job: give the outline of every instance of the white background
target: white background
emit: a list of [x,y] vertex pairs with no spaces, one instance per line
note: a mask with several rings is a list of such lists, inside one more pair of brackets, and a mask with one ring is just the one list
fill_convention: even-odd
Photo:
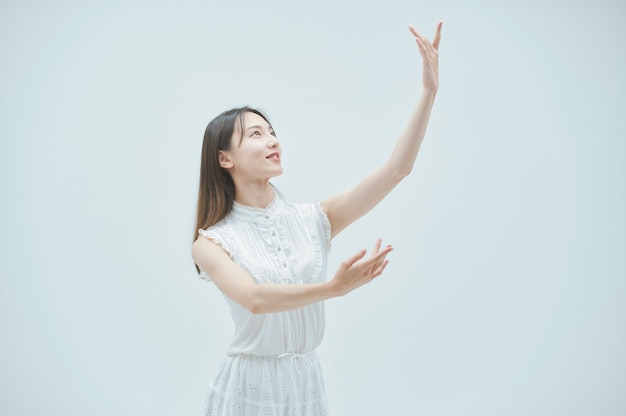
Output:
[[349,187],[385,160],[415,103],[421,86],[419,53],[406,26],[411,23],[431,37],[438,19],[444,20],[440,59],[441,83],[427,136],[413,173],[384,202],[334,241],[330,270],[359,249],[371,247],[379,235],[396,247],[383,277],[349,296],[327,302],[327,335],[320,350],[332,415],[626,415],[626,5],[619,1],[435,1],[257,2],[143,1],[10,1],[0,4],[0,187],[0,275],[0,414],[9,415],[198,415],[207,388],[225,352],[233,328],[227,307],[214,285],[196,278],[190,254],[202,136],[206,124],[220,112],[248,103],[267,111],[284,148],[285,174],[274,182],[293,202],[315,201]]

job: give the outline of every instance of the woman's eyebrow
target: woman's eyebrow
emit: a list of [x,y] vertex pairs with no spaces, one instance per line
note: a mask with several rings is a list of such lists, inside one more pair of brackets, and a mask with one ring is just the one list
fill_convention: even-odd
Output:
[[272,126],[269,125],[265,126],[258,125],[254,125],[254,126],[249,127],[244,131],[247,131],[253,129],[260,129],[267,128],[269,130],[273,130]]

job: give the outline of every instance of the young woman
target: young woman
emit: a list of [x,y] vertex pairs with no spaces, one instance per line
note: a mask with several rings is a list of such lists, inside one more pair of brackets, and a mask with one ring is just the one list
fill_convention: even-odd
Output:
[[392,249],[390,245],[382,246],[379,238],[369,258],[363,249],[342,263],[332,279],[326,280],[326,255],[332,238],[379,203],[411,171],[423,138],[438,87],[438,51],[442,22],[438,23],[432,44],[411,26],[423,63],[423,90],[408,124],[396,143],[388,161],[351,189],[315,204],[294,204],[283,199],[270,184],[270,179],[282,173],[280,144],[267,117],[257,110],[247,107],[226,111],[210,122],[206,130],[203,143],[196,231],[192,250],[193,258],[202,277],[213,281],[226,297],[235,323],[235,334],[223,363],[205,401],[205,415],[243,415],[247,416],[274,415],[320,416],[328,414],[322,374],[315,350],[322,340],[324,329],[324,300],[344,295],[369,282],[383,272],[388,262],[386,258]]

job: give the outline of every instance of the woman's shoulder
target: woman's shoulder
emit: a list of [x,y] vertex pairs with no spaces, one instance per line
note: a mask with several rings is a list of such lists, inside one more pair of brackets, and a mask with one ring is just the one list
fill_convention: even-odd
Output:
[[321,201],[317,200],[313,202],[285,202],[286,205],[290,206],[293,210],[297,210],[304,213],[311,215],[316,215],[324,212],[321,205]]
[[228,234],[228,231],[230,227],[231,220],[227,216],[214,224],[205,228],[200,228],[198,231],[199,236],[209,237],[209,239],[214,239],[217,237],[223,238],[224,234]]
[[215,224],[205,228],[198,230],[198,238],[194,243],[194,245],[206,245],[208,241],[218,246],[232,257],[233,252],[232,235],[228,229],[228,221],[226,217]]
[[317,202],[295,202],[287,200],[283,200],[285,207],[286,207],[292,210],[295,210],[303,212],[310,212],[315,209],[315,205],[319,203]]

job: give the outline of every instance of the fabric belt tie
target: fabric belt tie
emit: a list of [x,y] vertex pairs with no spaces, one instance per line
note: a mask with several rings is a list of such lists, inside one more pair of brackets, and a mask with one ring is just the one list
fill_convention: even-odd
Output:
[[313,351],[308,351],[310,352],[300,353],[288,352],[277,355],[276,357],[279,361],[283,359],[288,360],[289,364],[292,368],[298,363],[307,367],[311,364],[310,363],[309,358],[313,355]]
[[288,352],[283,353],[276,356],[276,358],[280,359],[285,358],[289,358],[293,361],[295,359],[306,358],[310,357],[313,351],[309,351],[309,352],[300,353]]

